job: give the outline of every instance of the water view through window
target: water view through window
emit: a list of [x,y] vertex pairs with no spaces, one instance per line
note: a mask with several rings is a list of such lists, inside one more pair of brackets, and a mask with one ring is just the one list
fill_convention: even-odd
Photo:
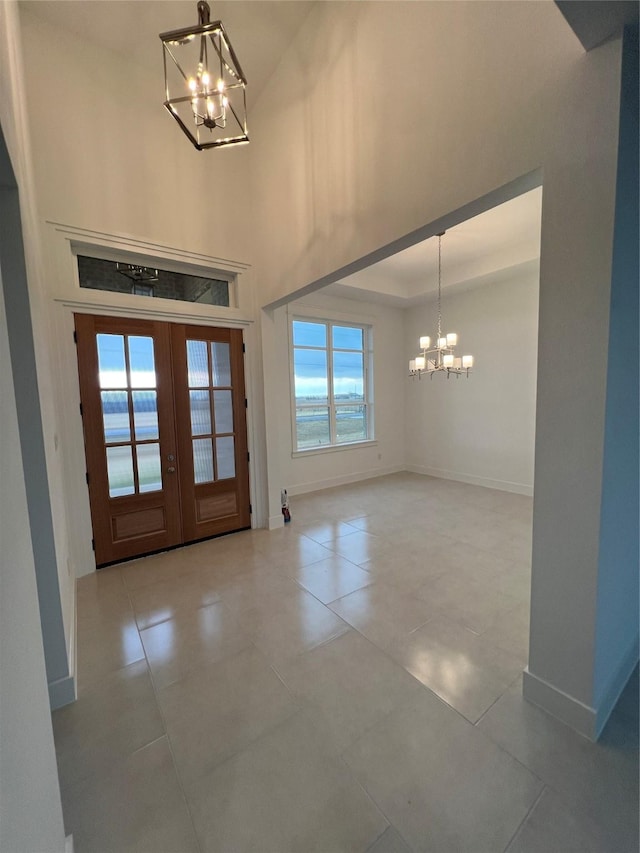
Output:
[[371,437],[370,422],[370,404],[367,393],[367,366],[368,352],[366,327],[336,324],[326,321],[294,320],[292,324],[293,362],[295,404],[296,448],[300,450],[363,441]]

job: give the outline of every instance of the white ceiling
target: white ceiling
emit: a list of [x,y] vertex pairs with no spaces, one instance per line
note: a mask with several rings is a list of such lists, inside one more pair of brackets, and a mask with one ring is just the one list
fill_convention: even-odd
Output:
[[[516,266],[537,264],[540,253],[540,235],[542,187],[530,191],[464,222],[448,230],[442,240],[442,289],[480,282],[486,278],[494,280],[496,275]],[[437,289],[438,239],[434,237],[415,245],[325,288],[325,292],[350,298],[371,300],[402,307],[409,307],[433,296]]]
[[[81,38],[97,44],[157,73],[161,82],[162,76],[162,47],[158,37],[160,33],[197,24],[197,0],[21,0],[20,6],[32,14]],[[314,4],[304,0],[210,0],[211,19],[222,21],[247,78],[247,100],[249,109],[254,104]]]

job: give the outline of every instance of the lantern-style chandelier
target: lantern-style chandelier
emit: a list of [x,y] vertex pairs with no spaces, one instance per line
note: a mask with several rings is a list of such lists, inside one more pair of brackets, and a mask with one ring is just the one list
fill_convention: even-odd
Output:
[[442,334],[441,297],[442,268],[441,253],[441,241],[445,231],[437,234],[438,240],[438,297],[437,308],[438,312],[436,342],[435,346],[431,347],[431,337],[422,335],[419,340],[419,347],[422,353],[409,361],[409,375],[420,379],[423,374],[429,374],[431,379],[435,373],[446,373],[448,379],[451,374],[457,377],[464,374],[468,377],[475,360],[472,355],[456,356],[454,351],[458,341],[457,333],[450,333]]
[[246,115],[246,88],[247,82],[221,21],[210,22],[210,8],[206,0],[197,3],[198,25],[160,34],[163,50],[166,95],[164,105],[178,123],[185,134],[198,150],[248,142]]

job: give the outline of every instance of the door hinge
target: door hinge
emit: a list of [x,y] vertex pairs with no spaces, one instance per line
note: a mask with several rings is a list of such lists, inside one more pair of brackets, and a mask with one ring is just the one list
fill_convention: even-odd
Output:
[[242,347],[242,352],[245,353],[246,353],[246,346],[243,342]]
[[248,407],[248,400],[246,397],[244,401],[245,406],[246,410]]
[[87,485],[89,485],[90,477],[88,472],[86,472],[85,475]]
[[79,404],[79,408],[81,416],[82,417],[83,415],[83,407],[82,403]]
[[73,335],[74,343],[77,344],[78,342],[77,332],[78,331],[74,330]]
[[247,462],[250,462],[250,454],[251,453],[247,452]]
[[92,549],[95,553],[95,539],[93,539],[91,541],[92,545]]
[[252,506],[253,505],[249,504],[249,514],[252,514]]

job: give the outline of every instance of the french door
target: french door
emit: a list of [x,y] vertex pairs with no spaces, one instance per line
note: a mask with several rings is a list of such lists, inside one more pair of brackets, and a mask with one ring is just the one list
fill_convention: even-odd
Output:
[[97,566],[250,526],[250,516],[242,334],[241,330],[200,327],[152,321],[77,314],[75,320],[88,482]]

